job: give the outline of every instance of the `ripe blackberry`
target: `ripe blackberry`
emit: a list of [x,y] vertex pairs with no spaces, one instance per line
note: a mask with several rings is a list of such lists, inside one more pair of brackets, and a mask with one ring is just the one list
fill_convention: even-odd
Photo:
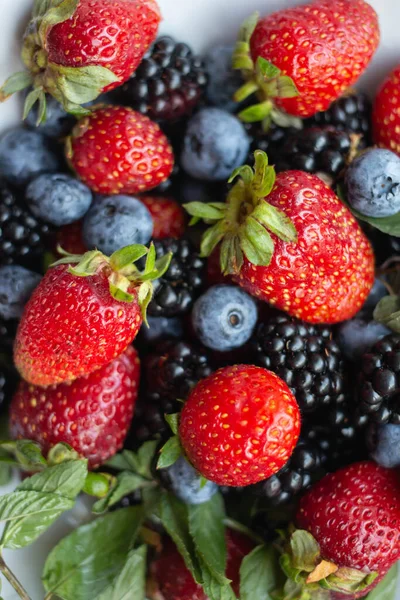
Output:
[[[279,126],[272,122],[267,132],[265,131],[260,123],[243,124],[244,125],[251,140],[252,140],[249,155],[248,162],[252,167],[254,163],[254,152],[258,149],[267,153],[269,158],[275,155],[284,142],[286,138],[298,131],[298,130],[292,127],[285,128]],[[269,162],[273,163],[272,158]]]
[[148,309],[149,316],[171,317],[187,313],[196,299],[201,294],[206,278],[206,261],[200,257],[192,244],[188,240],[168,238],[154,241],[158,258],[170,252],[174,253],[169,269],[162,277],[154,282],[154,295]]
[[7,264],[18,264],[38,270],[41,266],[41,258],[45,249],[45,244],[50,232],[50,226],[43,222],[33,215],[14,191],[2,181],[0,181],[0,265]]
[[317,326],[305,323],[285,315],[278,315],[270,318],[267,322],[260,324],[253,338],[254,360],[256,364],[274,372],[286,382],[293,392],[303,414],[315,412],[319,407],[343,403],[344,399],[345,378],[344,365],[340,349],[332,337],[332,330],[327,326]]
[[400,334],[390,334],[382,339],[373,346],[371,350],[362,357],[360,367],[359,381],[357,386],[358,402],[357,408],[358,424],[364,424],[369,421],[381,424],[387,423],[400,424]]
[[206,70],[202,61],[199,57],[195,56],[189,46],[183,43],[177,42],[169,36],[163,36],[158,39],[147,53],[140,65],[131,78],[116,92],[118,100],[122,104],[127,105],[157,121],[167,121],[176,120],[189,115],[200,101],[203,95],[207,82]]
[[333,126],[333,128],[364,135],[365,140],[365,145],[369,145],[371,138],[371,121],[372,109],[371,104],[366,94],[358,93],[359,92],[344,96],[333,102],[327,111],[318,113],[306,121],[306,126]]

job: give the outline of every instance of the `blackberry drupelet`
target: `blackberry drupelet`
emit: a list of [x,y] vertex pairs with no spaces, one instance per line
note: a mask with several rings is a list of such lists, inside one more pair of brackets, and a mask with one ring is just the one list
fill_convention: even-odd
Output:
[[270,318],[267,322],[260,324],[253,337],[254,359],[256,364],[274,372],[286,382],[294,394],[303,414],[315,412],[319,407],[343,403],[345,399],[345,375],[344,364],[340,349],[332,337],[332,330],[327,326],[317,326],[302,322],[286,315],[278,315]]
[[279,126],[272,122],[267,132],[263,128],[261,123],[257,122],[258,123],[244,123],[247,132],[252,141],[249,155],[248,162],[252,167],[254,164],[254,151],[260,149],[268,154],[270,164],[274,164],[272,157],[278,153],[284,142],[290,135],[294,134],[299,131],[292,127],[285,128]]
[[206,280],[206,261],[200,257],[198,252],[188,240],[166,238],[154,242],[158,258],[170,252],[174,253],[169,269],[162,277],[154,282],[154,296],[148,307],[149,316],[170,317],[181,315],[188,312],[196,299],[200,296]]
[[166,121],[177,120],[189,115],[202,99],[207,83],[207,77],[205,68],[201,59],[194,55],[189,46],[183,43],[177,42],[169,36],[163,36],[158,39],[147,53],[139,67],[132,76],[115,94],[119,102],[132,108],[158,121]]
[[358,424],[363,424],[367,422],[400,424],[400,334],[390,334],[375,344],[368,353],[364,354],[361,360],[359,379],[357,387],[358,395],[358,403],[357,408]]
[[318,113],[306,121],[307,127],[314,126],[332,126],[337,129],[364,135],[365,141],[365,145],[368,145],[371,140],[371,121],[372,109],[371,104],[366,94],[357,92],[352,94],[346,95],[333,102],[327,111]]
[[51,230],[49,225],[43,222],[33,215],[29,209],[24,205],[21,199],[11,188],[2,181],[0,181],[0,265],[9,264],[19,264],[35,270],[40,270],[42,256],[45,250],[46,242]]

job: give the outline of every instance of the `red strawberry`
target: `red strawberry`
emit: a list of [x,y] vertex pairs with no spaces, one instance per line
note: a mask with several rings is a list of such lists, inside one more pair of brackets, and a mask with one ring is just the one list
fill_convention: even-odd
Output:
[[167,139],[157,124],[146,117],[126,107],[109,106],[97,108],[90,116],[80,119],[67,142],[67,157],[71,166],[76,172],[80,179],[95,192],[106,194],[136,194],[156,187],[168,178],[172,171],[174,162],[173,151]]
[[60,247],[64,251],[70,254],[84,254],[87,250],[83,241],[82,230],[82,221],[79,221],[63,226],[56,232],[56,247]]
[[368,296],[374,280],[374,257],[370,244],[352,215],[330,188],[316,176],[299,171],[286,171],[275,176],[274,167],[268,167],[266,153],[255,151],[256,165],[254,175],[249,167],[243,167],[234,174],[242,176],[230,192],[226,204],[203,205],[199,212],[197,203],[185,205],[190,215],[203,217],[215,224],[203,235],[202,254],[209,255],[217,244],[223,239],[220,252],[222,271],[234,273],[234,279],[251,294],[296,317],[311,323],[336,323],[350,318],[359,311]]
[[64,383],[44,389],[22,381],[13,398],[10,408],[10,429],[13,439],[30,439],[39,443],[46,454],[58,442],[66,442],[82,456],[88,459],[90,468],[95,468],[113,456],[122,446],[131,422],[138,391],[140,372],[140,363],[135,349],[130,345],[120,356],[90,375],[76,380],[70,384]]
[[[26,106],[30,106],[33,99],[44,98],[45,91],[51,94],[68,110],[80,114],[89,113],[81,105],[95,99],[103,92],[114,88],[127,80],[140,63],[145,53],[156,36],[161,17],[156,0],[83,0],[69,3],[69,9],[59,0],[50,0],[46,2],[36,2],[31,22],[25,35],[22,53],[23,60],[31,75],[31,80],[24,81],[26,87],[32,82],[35,89],[29,96]],[[3,99],[21,87],[11,85],[9,80],[3,88]]]
[[395,152],[400,155],[400,65],[398,65],[385,81],[379,90],[377,94],[373,111],[373,122],[374,142],[381,147],[387,148]]
[[179,238],[184,235],[186,223],[185,214],[181,206],[173,199],[160,196],[140,196],[139,200],[146,205],[152,216],[154,225],[153,234],[153,239],[174,238]]
[[[155,581],[158,593],[154,594],[155,599],[160,600],[160,596],[163,600],[208,600],[200,585],[196,584],[191,574],[185,564],[174,543],[168,537],[163,543],[163,547],[161,553],[153,563],[151,569],[152,575]],[[227,567],[226,574],[227,578],[231,580],[233,589],[236,595],[239,596],[240,574],[240,568],[243,558],[254,549],[254,544],[249,538],[235,531],[227,531],[226,537],[227,549]]]
[[365,0],[316,0],[304,5],[282,10],[257,20],[258,15],[247,22],[242,31],[233,62],[237,68],[244,70],[248,80],[237,96],[241,99],[257,90],[261,104],[242,113],[244,120],[274,119],[276,106],[292,116],[305,118],[327,109],[346,89],[354,84],[367,67],[378,46],[380,37],[377,13]]
[[285,383],[273,373],[258,367],[246,365],[238,365],[231,367],[223,368],[198,383],[192,390],[182,410],[179,429],[182,446],[188,458],[195,468],[206,478],[220,485],[237,486],[246,486],[268,478],[281,469],[290,457],[298,439],[300,428],[300,412],[294,397]]
[[[153,246],[148,253],[145,271],[141,274],[132,263],[148,251],[142,246],[130,246],[117,252],[109,259],[97,251],[89,252],[82,257],[66,257],[49,269],[27,304],[17,332],[14,351],[15,364],[23,378],[32,384],[45,386],[73,380],[88,374],[108,363],[121,354],[134,339],[142,323],[142,316],[151,297],[152,286],[148,278],[153,279],[168,268],[170,256],[162,258],[154,264],[155,251]],[[146,282],[141,283],[143,275]]]

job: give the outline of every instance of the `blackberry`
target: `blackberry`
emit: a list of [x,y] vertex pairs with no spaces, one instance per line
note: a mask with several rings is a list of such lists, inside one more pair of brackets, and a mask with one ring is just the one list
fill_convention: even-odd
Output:
[[157,39],[129,81],[119,88],[115,98],[122,104],[127,105],[157,121],[168,121],[177,120],[189,115],[201,100],[207,84],[207,77],[205,67],[202,60],[194,55],[190,47],[184,43],[176,42],[172,37],[164,36]]
[[320,407],[342,403],[345,399],[345,377],[344,364],[340,349],[332,337],[332,330],[327,326],[320,326],[304,323],[286,315],[278,315],[270,318],[267,322],[260,324],[253,338],[254,358],[256,364],[274,372],[286,382],[293,392],[302,412],[306,414],[314,412]]
[[126,508],[139,505],[142,503],[142,497],[141,490],[137,490],[125,496],[117,503],[111,506],[109,510],[111,513],[122,508]]
[[0,265],[9,264],[19,264],[35,270],[40,270],[41,266],[41,259],[45,249],[46,242],[51,230],[49,225],[43,222],[32,214],[30,210],[24,205],[21,198],[7,185],[2,181],[0,181]]
[[[244,125],[251,140],[250,152],[248,160],[248,165],[249,163],[252,167],[254,163],[254,154],[255,150],[261,150],[267,153],[268,157],[270,158],[276,154],[288,136],[294,134],[299,131],[292,127],[287,128],[281,127],[272,122],[267,132],[265,131],[260,123],[243,124]],[[270,162],[272,165],[272,158]]]
[[371,131],[372,125],[371,126],[372,109],[371,104],[366,94],[362,93],[356,93],[344,96],[333,102],[327,111],[318,113],[306,121],[307,127],[314,126],[332,126],[337,129],[364,135],[365,140],[365,145],[369,145],[372,137]]
[[381,424],[387,423],[400,424],[400,334],[390,334],[376,343],[368,353],[364,354],[361,360],[359,379],[357,387],[358,399],[357,412],[358,424],[364,424],[369,421]]
[[11,320],[6,320],[0,317],[0,354],[4,353],[9,354],[12,352],[12,348],[18,324],[18,321],[13,319]]
[[188,312],[197,298],[201,294],[206,278],[206,261],[200,257],[192,244],[188,240],[167,238],[162,240],[156,240],[154,243],[158,258],[172,251],[173,255],[168,271],[159,279],[154,282],[154,296],[148,307],[149,316],[156,316],[171,317],[184,314]]

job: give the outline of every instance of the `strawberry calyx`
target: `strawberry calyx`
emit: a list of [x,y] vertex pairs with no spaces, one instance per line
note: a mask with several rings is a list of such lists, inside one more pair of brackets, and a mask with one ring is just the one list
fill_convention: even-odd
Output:
[[367,573],[361,570],[345,567],[340,567],[333,562],[326,560],[322,558],[319,544],[309,532],[290,527],[287,535],[283,534],[279,549],[281,553],[280,560],[281,567],[287,579],[282,589],[274,593],[274,600],[283,600],[289,597],[301,598],[301,600],[328,600],[331,596],[331,592],[336,592],[353,597],[357,593],[369,588],[378,576],[377,572]]
[[255,93],[260,102],[246,108],[239,113],[239,118],[245,122],[251,123],[261,121],[266,132],[273,122],[282,127],[293,127],[302,128],[302,121],[285,113],[277,108],[273,100],[275,98],[291,98],[299,96],[299,92],[293,80],[272,63],[260,56],[254,61],[251,56],[250,47],[250,41],[259,19],[259,15],[256,11],[243,24],[240,30],[238,40],[235,47],[232,64],[234,69],[241,70],[245,83],[236,92],[233,99],[240,103]]
[[[78,277],[87,277],[103,272],[107,276],[111,296],[117,301],[129,303],[133,302],[136,298],[141,309],[143,319],[147,324],[146,313],[148,305],[152,299],[153,291],[152,281],[161,277],[168,269],[172,257],[172,253],[167,254],[157,260],[155,247],[152,243],[148,249],[143,245],[137,244],[124,247],[115,252],[109,257],[97,250],[89,251],[82,255],[75,255],[67,253],[60,247],[56,248],[63,257],[51,265],[51,267],[67,264],[69,273]],[[146,256],[144,269],[140,270],[135,263]],[[132,292],[137,289],[137,295]]]
[[274,250],[274,243],[269,231],[287,243],[297,241],[297,234],[294,224],[286,214],[267,202],[266,198],[273,190],[276,179],[275,168],[268,164],[268,157],[265,152],[258,150],[254,153],[255,163],[254,169],[247,165],[240,167],[233,172],[229,182],[237,181],[230,191],[225,203],[208,203],[192,202],[183,206],[192,217],[191,225],[201,220],[212,226],[203,235],[201,246],[201,255],[207,257],[221,243],[220,257],[221,269],[225,275],[239,273],[245,257],[253,264],[259,266],[269,266]]

